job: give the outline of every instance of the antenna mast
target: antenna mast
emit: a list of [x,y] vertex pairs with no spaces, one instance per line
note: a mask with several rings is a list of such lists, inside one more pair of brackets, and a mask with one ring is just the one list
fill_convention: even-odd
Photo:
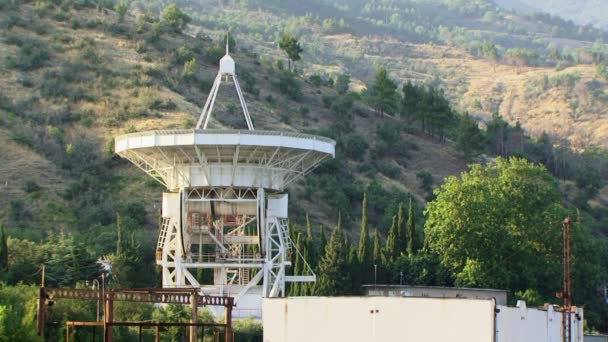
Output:
[[248,130],[253,131],[254,127],[240,86],[235,73],[235,62],[229,54],[229,37],[227,32],[226,37],[226,53],[224,57],[222,57],[219,63],[220,67],[202,112],[196,125],[196,129],[207,129],[208,125],[215,102],[219,88],[222,82],[222,78],[224,75],[227,82],[231,77],[235,86],[242,109],[245,120],[247,124]]

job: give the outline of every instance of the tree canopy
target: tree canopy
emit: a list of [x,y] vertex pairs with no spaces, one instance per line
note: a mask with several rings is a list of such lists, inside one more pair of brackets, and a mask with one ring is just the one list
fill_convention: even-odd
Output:
[[300,54],[303,50],[300,45],[298,41],[294,36],[289,33],[284,33],[281,40],[279,42],[279,48],[287,54],[288,58],[289,70],[291,70],[291,62],[300,60],[301,58]]
[[536,165],[523,159],[513,158],[507,159],[499,158],[486,166],[475,164],[459,178],[452,176],[447,178],[445,183],[435,191],[437,198],[428,205],[426,212],[428,216],[425,227],[431,250],[441,255],[442,263],[451,269],[456,276],[456,284],[462,286],[504,288],[513,291],[534,288],[549,298],[559,286],[561,253],[561,222],[566,215],[561,206],[561,198],[557,182],[543,166]]

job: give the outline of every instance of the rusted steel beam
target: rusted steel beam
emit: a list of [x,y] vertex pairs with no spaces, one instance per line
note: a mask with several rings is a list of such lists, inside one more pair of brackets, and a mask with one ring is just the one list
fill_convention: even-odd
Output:
[[[192,294],[197,292],[197,289],[114,289],[106,290],[106,296],[112,294],[115,301],[143,302],[154,303],[180,304],[189,305]],[[47,299],[68,299],[85,300],[100,299],[102,295],[101,290],[91,289],[48,288],[41,288],[41,295],[45,295]],[[234,301],[232,297],[207,296],[197,296],[197,306],[234,306]]]

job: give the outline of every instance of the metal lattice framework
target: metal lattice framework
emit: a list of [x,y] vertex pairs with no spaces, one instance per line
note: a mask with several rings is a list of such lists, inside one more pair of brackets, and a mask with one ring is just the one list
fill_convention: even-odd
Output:
[[[285,296],[285,282],[315,281],[316,277],[308,265],[307,276],[286,276],[286,269],[290,264],[291,253],[301,254],[290,239],[287,221],[287,196],[284,192],[285,187],[304,176],[325,160],[333,158],[335,153],[335,142],[330,139],[306,134],[255,130],[235,73],[234,61],[227,53],[220,62],[220,69],[195,129],[161,130],[123,135],[115,138],[115,151],[165,186],[169,192],[163,194],[162,218],[157,246],[157,262],[162,268],[163,287],[171,288],[190,287],[200,288],[203,294],[234,295],[236,303],[255,302],[255,298]],[[207,129],[222,79],[231,79],[235,85],[248,130],[225,130]],[[213,270],[213,284],[202,284],[199,270]]]

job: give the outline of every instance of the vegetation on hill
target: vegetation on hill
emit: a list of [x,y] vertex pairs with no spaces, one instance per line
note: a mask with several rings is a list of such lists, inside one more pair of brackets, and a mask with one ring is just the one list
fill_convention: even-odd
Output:
[[[414,18],[419,9],[403,11],[400,2],[391,7],[370,9],[369,16],[338,3],[314,2],[332,10],[319,17],[304,14],[270,22],[276,10],[302,11],[304,4],[288,1],[281,8],[274,1],[226,2],[227,11],[206,14],[156,2],[113,3],[73,0],[28,3],[0,0],[0,50],[7,51],[0,62],[0,175],[0,217],[4,228],[0,230],[0,292],[0,331],[14,339],[26,339],[34,323],[32,302],[28,299],[40,277],[40,264],[47,265],[47,286],[82,286],[104,272],[98,260],[112,264],[107,286],[157,286],[160,280],[153,262],[160,186],[113,154],[113,135],[139,130],[193,127],[224,51],[226,20],[248,13],[268,20],[239,20],[243,26],[234,25],[229,41],[256,128],[305,131],[334,138],[337,142],[337,158],[323,164],[313,174],[290,188],[293,239],[319,276],[319,283],[290,288],[291,295],[339,295],[360,293],[360,285],[368,282],[505,287],[513,299],[523,295],[543,301],[556,301],[552,294],[559,289],[558,252],[560,221],[568,212],[576,217],[575,243],[577,302],[587,304],[588,326],[605,331],[607,309],[596,291],[605,272],[607,208],[598,195],[608,176],[608,156],[601,148],[571,149],[548,134],[530,135],[520,126],[495,113],[480,127],[473,116],[460,108],[441,82],[401,81],[390,72],[389,65],[376,65],[370,71],[370,77],[357,79],[348,71],[322,72],[309,65],[336,55],[317,54],[312,42],[319,31],[326,34],[359,29],[394,30],[399,37],[432,41],[438,38],[413,31],[373,19],[377,13],[406,13]],[[212,126],[242,128],[237,102],[221,92]],[[121,315],[143,319],[182,318],[181,308],[135,308],[123,308]],[[61,303],[54,313],[58,319],[90,319],[91,310],[84,305]],[[277,46],[285,36],[284,50],[293,64],[285,68],[283,52],[270,55],[251,47],[257,34]],[[542,91],[579,84],[575,76],[548,77]],[[498,63],[503,50],[487,42],[480,50],[491,63]],[[458,8],[475,16],[485,5],[481,2]],[[479,249],[474,236],[479,232],[494,249]],[[486,108],[495,100],[479,95],[477,108]],[[295,255],[293,273],[309,272]],[[456,230],[472,230],[476,233],[458,235],[458,248],[453,249]],[[460,174],[469,162],[480,163],[458,178],[443,178]],[[455,4],[447,2],[439,7],[444,16]],[[462,225],[459,220],[480,220],[478,225]],[[450,216],[458,203],[461,217]],[[499,218],[508,218],[509,227],[501,226]],[[49,330],[50,337],[60,336],[61,330]],[[189,23],[203,24],[195,33]],[[125,340],[132,338],[127,330],[120,332]],[[509,273],[492,272],[497,267],[505,268]],[[544,279],[533,277],[539,271]]]
[[576,23],[582,25],[591,25],[605,30],[608,29],[608,21],[604,15],[608,9],[608,4],[599,0],[582,1],[568,0],[553,0],[549,1],[527,0],[496,0],[495,2],[502,6],[524,12],[543,12],[571,20]]

